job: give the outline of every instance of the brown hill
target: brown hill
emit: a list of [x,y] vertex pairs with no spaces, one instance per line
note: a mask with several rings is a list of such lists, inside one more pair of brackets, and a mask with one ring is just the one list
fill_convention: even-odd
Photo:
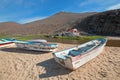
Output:
[[19,24],[14,22],[10,22],[0,23],[0,35],[23,35],[40,34],[52,34],[57,31],[57,32],[69,29],[74,27],[78,29],[81,32],[89,33],[93,34],[106,35],[120,35],[120,9],[116,10],[106,11],[105,12],[97,13],[93,12],[89,13],[77,13],[61,12],[56,14],[45,19],[36,21],[30,23],[24,24]]
[[73,27],[74,26],[70,25],[70,23],[74,23],[75,22],[79,19],[82,19],[88,16],[95,14],[96,13],[87,13],[81,14],[75,13],[61,12],[59,13],[58,13],[54,15],[43,20],[41,20],[30,23],[23,25],[26,26],[28,28],[29,32],[32,32],[34,34],[45,34],[43,33],[47,34],[51,34],[57,30],[61,30],[63,28],[64,29]]
[[116,35],[120,36],[120,9],[116,9],[118,10],[113,10],[107,11],[93,15],[86,18],[83,19],[85,20],[79,21],[80,20],[76,21],[77,26],[74,26],[80,30],[82,30],[89,33],[93,34],[104,35]]
[[17,23],[13,22],[2,22],[4,23],[0,23],[0,35],[5,35],[17,33],[17,32],[21,27],[21,25]]
[[70,25],[70,23],[74,23],[75,22],[79,19],[82,19],[88,16],[95,14],[96,13],[82,13],[84,14],[75,13],[61,12],[59,13],[58,13],[52,16],[42,20],[40,20],[33,22],[25,24],[22,25],[17,23],[11,22],[0,23],[0,34],[3,35],[15,35],[13,34],[18,35],[22,35],[26,34],[24,35],[37,34],[51,34],[57,30],[60,30],[62,28],[70,28],[74,26]]

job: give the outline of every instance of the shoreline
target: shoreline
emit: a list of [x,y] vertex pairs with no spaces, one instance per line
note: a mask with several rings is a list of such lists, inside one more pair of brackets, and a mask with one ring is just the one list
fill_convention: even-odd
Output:
[[106,38],[109,40],[120,40],[120,37],[115,37],[107,36]]

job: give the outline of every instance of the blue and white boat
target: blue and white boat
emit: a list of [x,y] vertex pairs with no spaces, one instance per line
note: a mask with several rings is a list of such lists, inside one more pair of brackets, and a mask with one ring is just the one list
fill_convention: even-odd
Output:
[[76,47],[74,47],[67,49],[57,52],[54,52],[53,54],[55,61],[62,65],[63,66],[72,70],[74,70],[86,63],[91,60],[97,56],[102,52],[107,41],[105,38],[98,38],[100,39],[96,39],[83,44],[79,45]]
[[39,39],[24,41],[15,40],[9,39],[4,39],[4,41],[11,41],[15,43],[18,48],[20,48],[28,50],[42,51],[44,51],[48,52],[55,51],[57,49],[58,45],[59,44],[53,43],[49,43],[45,40],[43,39]]

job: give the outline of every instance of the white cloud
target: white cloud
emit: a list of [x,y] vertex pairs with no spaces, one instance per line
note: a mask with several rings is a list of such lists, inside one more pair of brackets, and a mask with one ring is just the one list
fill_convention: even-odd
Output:
[[[84,0],[83,2],[78,5],[81,7],[82,7],[90,5],[95,5],[93,4],[100,6],[100,7],[104,7],[115,4],[116,3],[120,2],[119,0],[111,0],[107,1],[103,0]],[[96,5],[96,7],[97,7],[97,6]]]
[[78,6],[85,6],[91,4],[100,4],[106,2],[103,0],[89,0],[85,1],[79,4],[81,5]]
[[119,4],[113,5],[107,8],[107,10],[119,9],[120,9],[120,2]]
[[0,19],[0,23],[4,22],[6,21],[1,21]]
[[18,22],[22,24],[29,23],[34,21],[41,20],[47,18],[47,16],[43,16],[45,17],[40,17],[28,18],[19,20]]

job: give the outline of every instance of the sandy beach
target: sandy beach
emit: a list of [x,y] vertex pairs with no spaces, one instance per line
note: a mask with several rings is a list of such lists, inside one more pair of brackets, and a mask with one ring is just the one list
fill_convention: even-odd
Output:
[[[63,67],[54,61],[52,54],[52,52],[48,53],[38,52],[30,51],[19,49],[14,46],[13,46],[1,49],[0,50],[0,80],[120,80],[120,47],[110,47],[106,46],[101,54],[86,64],[82,66],[76,70],[75,71],[71,71]],[[75,45],[68,44],[64,44],[58,43],[59,44],[58,51],[64,49],[64,48],[68,48]]]

